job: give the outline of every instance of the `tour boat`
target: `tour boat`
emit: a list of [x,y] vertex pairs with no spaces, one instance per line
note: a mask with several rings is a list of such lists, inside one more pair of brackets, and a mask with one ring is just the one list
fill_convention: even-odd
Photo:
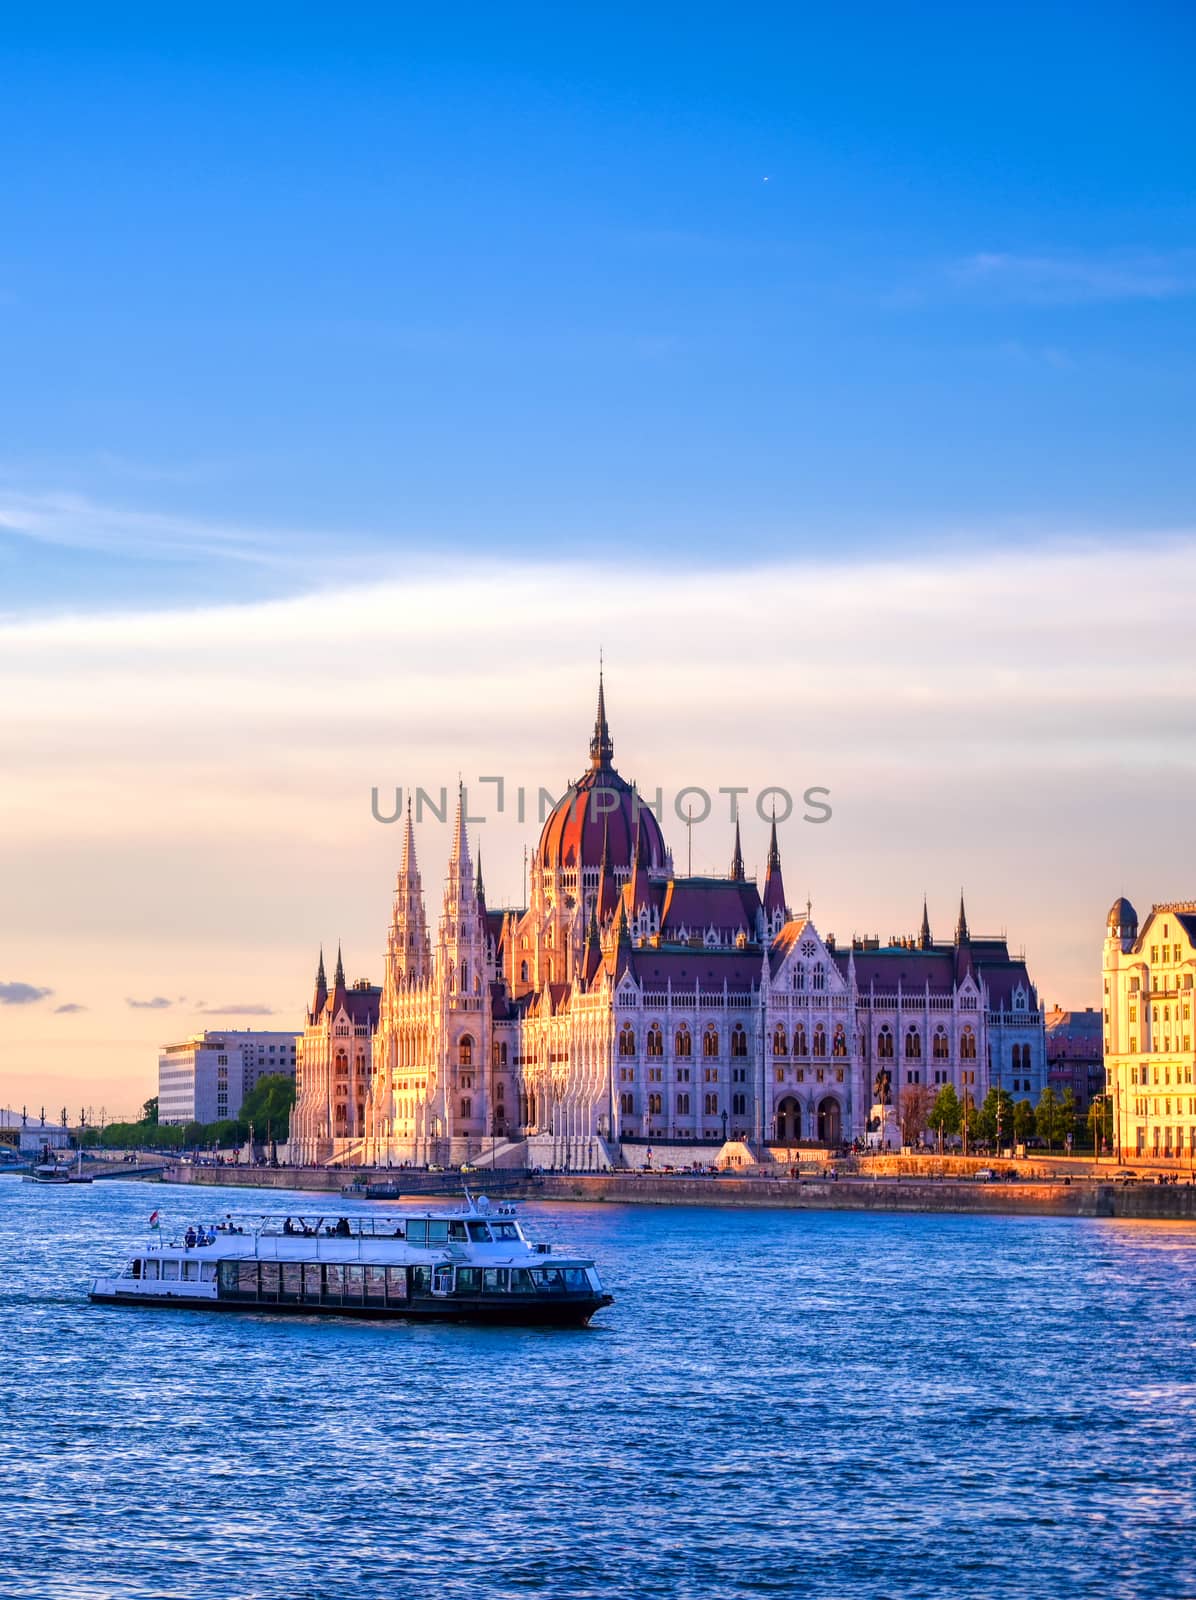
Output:
[[450,1211],[410,1208],[383,1216],[270,1216],[244,1222],[228,1217],[216,1227],[191,1227],[169,1243],[163,1236],[132,1257],[119,1275],[95,1278],[89,1299],[99,1303],[494,1323],[581,1326],[613,1299],[604,1289],[592,1260],[552,1254],[552,1245],[529,1240],[513,1206],[468,1197],[464,1210]]
[[85,1175],[82,1170],[82,1155],[80,1150],[76,1171],[72,1171],[69,1161],[64,1163],[49,1157],[36,1163],[25,1181],[41,1184],[57,1185],[74,1184],[91,1184],[94,1179],[89,1175]]

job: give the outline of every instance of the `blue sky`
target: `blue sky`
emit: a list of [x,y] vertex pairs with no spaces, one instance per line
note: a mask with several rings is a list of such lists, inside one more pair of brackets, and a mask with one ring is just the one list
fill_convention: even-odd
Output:
[[698,564],[959,543],[1021,545],[1072,533],[1120,537],[1190,522],[1194,468],[1196,249],[1190,9],[1176,6],[855,7],[441,8],[143,8],[11,11],[5,16],[0,113],[0,518],[5,610],[172,604],[296,592],[334,571],[478,548],[533,558],[594,553]]

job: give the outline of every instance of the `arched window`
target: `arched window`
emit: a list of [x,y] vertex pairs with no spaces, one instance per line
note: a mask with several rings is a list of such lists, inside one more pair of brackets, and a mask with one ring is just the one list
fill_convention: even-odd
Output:
[[905,1042],[905,1056],[907,1060],[920,1060],[922,1054],[920,1033],[917,1028],[911,1026],[907,1032]]
[[773,1055],[783,1056],[788,1054],[788,1047],[786,1031],[783,1024],[778,1024],[775,1029],[773,1039]]
[[690,1105],[690,1097],[688,1093],[678,1093],[676,1099],[676,1109],[678,1115],[685,1116],[689,1115]]
[[470,1097],[463,1097],[460,1102],[460,1114],[462,1118],[470,1118],[472,1114],[471,1101]]
[[636,1050],[635,1032],[630,1024],[625,1024],[621,1030],[619,1037],[619,1057],[634,1057]]
[[843,1058],[847,1057],[847,1044],[845,1031],[842,1025],[837,1025],[835,1029],[832,1050],[833,1056]]
[[891,1029],[886,1025],[881,1028],[877,1041],[877,1055],[879,1059],[892,1059],[894,1055],[894,1044]]
[[675,1056],[682,1058],[689,1058],[692,1054],[692,1039],[687,1025],[683,1023],[677,1028],[675,1035]]
[[813,1039],[813,1056],[818,1057],[826,1057],[826,1034],[824,1026],[820,1023],[815,1027]]
[[706,1093],[704,1103],[704,1111],[705,1115],[717,1115],[719,1110],[718,1096],[717,1093]]
[[719,1050],[719,1036],[716,1028],[711,1025],[707,1027],[703,1036],[703,1054],[705,1058],[717,1057]]
[[460,1039],[458,1053],[458,1063],[461,1068],[472,1067],[474,1042],[471,1035],[466,1034]]
[[649,1102],[648,1109],[650,1115],[661,1115],[662,1097],[660,1093],[651,1093],[648,1098]]
[[823,964],[820,962],[814,966],[812,976],[812,988],[816,991],[821,991],[825,989],[826,985],[826,973]]
[[805,1057],[808,1053],[808,1045],[806,1029],[803,1023],[795,1026],[793,1037],[793,1055]]
[[806,987],[806,972],[804,967],[800,965],[794,968],[793,981],[793,987],[796,992],[804,992]]
[[663,1035],[659,1024],[653,1023],[647,1034],[647,1056],[658,1058],[663,1057]]
[[529,965],[527,960],[522,960],[520,966],[520,981],[526,984],[529,980]]
[[634,1112],[634,1098],[632,1093],[628,1092],[623,1092],[620,1097],[620,1108],[623,1115],[632,1115]]
[[736,1057],[747,1057],[747,1036],[741,1024],[736,1024],[732,1034],[731,1043],[731,1056]]
[[972,1028],[966,1027],[960,1040],[960,1058],[966,1060],[976,1060],[976,1038]]
[[462,993],[467,993],[469,988],[468,967],[468,961],[462,961],[460,971],[460,989]]
[[945,1060],[949,1058],[949,1042],[945,1030],[940,1026],[936,1030],[933,1040],[933,1057],[937,1060]]
[[1012,1048],[1012,1065],[1015,1073],[1020,1073],[1022,1064],[1022,1049],[1020,1044],[1015,1044]]

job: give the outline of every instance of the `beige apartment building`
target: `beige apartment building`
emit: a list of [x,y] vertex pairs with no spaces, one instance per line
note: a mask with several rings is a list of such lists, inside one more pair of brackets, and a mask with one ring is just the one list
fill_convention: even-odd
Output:
[[1115,1145],[1120,1159],[1145,1158],[1186,1170],[1196,1167],[1196,1055],[1193,1050],[1193,989],[1196,972],[1196,900],[1153,905],[1140,929],[1134,907],[1122,896],[1109,911],[1104,949],[1103,1022],[1107,1091],[1113,1100]]

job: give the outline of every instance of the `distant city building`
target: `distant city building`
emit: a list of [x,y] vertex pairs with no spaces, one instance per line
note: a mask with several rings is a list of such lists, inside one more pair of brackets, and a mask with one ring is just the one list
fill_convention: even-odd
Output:
[[1121,896],[1109,911],[1104,949],[1104,1050],[1108,1092],[1113,1096],[1115,1139],[1122,1157],[1141,1156],[1187,1166],[1196,1165],[1196,1094],[1192,1012],[1194,974],[1196,970],[1196,900],[1153,905],[1140,930],[1134,906]]
[[0,1146],[24,1156],[36,1155],[46,1146],[55,1149],[68,1148],[71,1142],[71,1134],[61,1123],[51,1123],[25,1111],[18,1112],[11,1109],[0,1109]]
[[718,877],[677,875],[657,817],[615,769],[601,680],[589,767],[550,812],[531,863],[527,908],[489,910],[479,861],[475,872],[460,802],[436,937],[429,933],[409,809],[380,989],[345,985],[341,961],[330,993],[321,959],[304,1035],[291,1152],[302,1161],[451,1162],[469,1159],[580,1167],[621,1165],[629,1142],[679,1143],[840,1144],[865,1135],[884,1101],[895,1110],[912,1090],[926,1103],[948,1082],[980,1104],[992,1083],[1035,1100],[1047,1081],[1043,1016],[1023,957],[1011,954],[1005,939],[971,934],[962,902],[953,938],[935,942],[924,904],[920,931],[905,938],[836,940],[787,907],[775,820],[762,887],[746,874],[736,825],[729,873]]
[[1045,1014],[1048,1083],[1058,1098],[1070,1090],[1079,1114],[1086,1116],[1094,1096],[1104,1093],[1106,1080],[1104,1058],[1101,1013],[1094,1008],[1073,1012],[1055,1006]]
[[297,1036],[294,1032],[247,1030],[206,1031],[160,1048],[158,1080],[159,1121],[164,1124],[206,1123],[237,1117],[245,1097],[261,1076],[278,1073],[295,1076]]

